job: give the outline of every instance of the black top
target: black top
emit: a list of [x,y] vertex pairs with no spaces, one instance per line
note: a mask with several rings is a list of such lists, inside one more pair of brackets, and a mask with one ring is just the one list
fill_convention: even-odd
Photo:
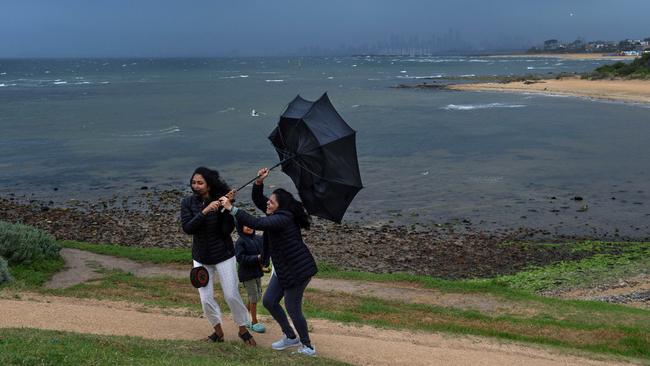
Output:
[[194,194],[183,199],[181,203],[181,220],[182,228],[185,233],[193,235],[192,254],[193,259],[203,264],[217,264],[234,256],[235,252],[231,234],[235,226],[233,217],[226,212],[213,211],[205,215],[201,212],[210,202],[204,202],[198,195]]
[[[290,211],[284,210],[278,210],[271,215],[264,217],[254,217],[242,210],[237,210],[236,217],[238,223],[257,230],[263,230],[263,263],[267,266],[271,257],[275,272],[280,284],[284,288],[289,288],[300,284],[317,273],[317,268],[314,258],[302,239],[301,230]],[[267,198],[263,194],[263,186],[255,184],[252,190],[253,201],[258,208],[265,211]]]
[[239,234],[239,239],[236,241],[235,246],[236,259],[239,264],[238,273],[239,280],[242,282],[262,277],[264,273],[263,273],[260,260],[257,257],[263,253],[263,237],[255,234],[248,235],[238,230]]

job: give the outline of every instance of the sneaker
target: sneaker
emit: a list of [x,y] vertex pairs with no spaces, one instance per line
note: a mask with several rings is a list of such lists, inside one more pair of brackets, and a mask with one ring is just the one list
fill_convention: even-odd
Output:
[[257,333],[264,333],[265,331],[266,330],[264,325],[258,322],[258,323],[253,324],[248,328],[251,330]]
[[315,348],[312,344],[312,348],[302,345],[301,346],[297,351],[293,352],[295,354],[300,354],[308,356],[315,356],[316,354]]
[[272,349],[277,350],[283,350],[289,347],[296,346],[300,345],[300,342],[298,338],[291,339],[284,335],[282,339],[278,341],[272,343]]

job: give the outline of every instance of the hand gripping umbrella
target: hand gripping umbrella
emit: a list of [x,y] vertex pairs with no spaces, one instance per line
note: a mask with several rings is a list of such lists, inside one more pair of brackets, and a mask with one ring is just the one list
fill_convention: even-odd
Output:
[[[356,149],[356,132],[338,114],[325,92],[318,100],[313,102],[305,100],[298,95],[288,106],[281,116],[277,126],[271,133],[269,137],[281,161],[270,169],[282,165],[282,171],[290,177],[296,186],[302,202],[309,214],[340,223],[347,208],[359,190],[363,188],[359,170]],[[257,177],[238,189],[242,188],[254,181]]]

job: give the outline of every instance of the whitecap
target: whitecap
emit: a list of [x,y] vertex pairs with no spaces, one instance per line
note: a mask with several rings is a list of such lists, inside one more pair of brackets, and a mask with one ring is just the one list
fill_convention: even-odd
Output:
[[6,87],[9,86],[3,83],[0,83],[0,87]]
[[352,105],[351,108],[357,108],[361,105],[358,104],[354,104],[356,105]]
[[473,74],[462,74],[464,75],[459,75],[459,77],[474,77],[477,75]]
[[280,83],[285,81],[282,79],[268,79],[266,80],[265,81],[265,82],[270,83]]
[[441,78],[444,76],[441,74],[436,74],[438,75],[421,76],[417,76],[401,75],[397,76],[397,78],[406,79],[434,79]]
[[218,113],[224,113],[226,112],[233,111],[236,109],[233,107],[228,107],[228,108],[218,111]]
[[503,108],[521,108],[527,105],[518,104],[496,103],[488,103],[486,104],[475,104],[463,105],[449,104],[441,109],[448,110],[457,110],[461,111],[470,110],[480,109]]
[[56,81],[52,83],[55,85],[62,85],[67,84],[67,81]]
[[330,76],[326,78],[330,80],[334,79],[334,77]]
[[8,73],[4,72],[1,72],[0,75],[5,75]]
[[177,126],[171,126],[160,130],[150,131],[144,131],[133,133],[134,134],[120,135],[123,137],[152,137],[163,136],[173,134],[180,132],[181,132],[181,129]]
[[220,77],[220,79],[230,79],[243,78],[247,78],[250,76],[248,75],[237,75],[235,76],[230,76]]

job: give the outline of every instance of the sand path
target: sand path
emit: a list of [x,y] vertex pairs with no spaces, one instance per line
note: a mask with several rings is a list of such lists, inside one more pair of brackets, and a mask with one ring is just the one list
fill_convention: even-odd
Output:
[[[608,365],[617,364],[609,360],[593,360],[574,355],[568,355],[531,346],[500,342],[473,337],[461,337],[436,334],[377,329],[367,326],[348,326],[324,320],[310,319],[312,339],[319,355],[357,365],[472,365]],[[210,332],[209,323],[203,318],[163,314],[160,310],[147,308],[148,312],[134,310],[126,304],[91,300],[60,298],[48,296],[37,301],[31,300],[0,299],[0,328],[13,327],[23,327],[54,330],[60,330],[103,335],[125,335],[156,339],[180,339],[193,340],[201,338]],[[281,336],[277,327],[270,326],[268,333],[255,335],[259,346],[269,347],[272,342]],[[227,341],[236,341],[236,327],[227,316],[223,323]]]

